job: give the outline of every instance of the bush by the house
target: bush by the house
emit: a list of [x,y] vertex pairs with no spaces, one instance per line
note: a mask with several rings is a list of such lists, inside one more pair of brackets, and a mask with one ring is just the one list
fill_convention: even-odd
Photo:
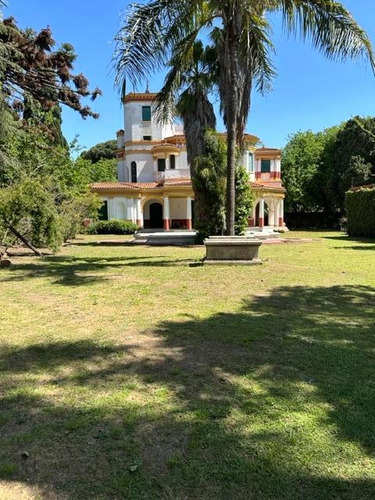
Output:
[[365,187],[357,190],[347,192],[346,197],[347,219],[347,231],[349,236],[375,238],[375,188],[365,188]]
[[99,221],[94,223],[88,227],[87,232],[92,235],[99,234],[113,234],[120,235],[133,234],[139,230],[139,226],[131,222],[122,220],[110,220],[106,221]]

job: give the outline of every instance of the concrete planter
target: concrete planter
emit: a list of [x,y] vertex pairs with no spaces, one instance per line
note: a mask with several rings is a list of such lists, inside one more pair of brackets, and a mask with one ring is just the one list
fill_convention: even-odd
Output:
[[206,249],[206,257],[203,264],[219,264],[226,265],[230,264],[235,265],[254,265],[262,263],[259,257],[259,248],[262,244],[262,242],[256,239],[239,236],[221,236],[217,237],[211,237],[205,240],[204,242]]

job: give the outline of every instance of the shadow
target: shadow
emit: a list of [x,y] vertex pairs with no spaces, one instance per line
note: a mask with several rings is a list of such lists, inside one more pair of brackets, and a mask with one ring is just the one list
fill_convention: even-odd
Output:
[[370,244],[366,245],[359,245],[351,246],[339,247],[335,247],[336,249],[353,250],[366,250],[375,251],[375,244]]
[[[301,287],[278,287],[269,294],[245,299],[238,313],[221,313],[202,319],[187,314],[183,320],[162,322],[154,331],[123,339],[122,343],[101,345],[91,341],[49,343],[17,349],[2,349],[0,359],[2,377],[0,410],[2,429],[0,436],[0,478],[9,481],[16,481],[39,488],[41,498],[108,499],[122,498],[209,499],[326,499],[363,500],[375,497],[374,455],[375,451],[375,288],[346,286],[309,288]],[[7,469],[1,466],[10,456],[13,460]],[[24,460],[19,455],[26,448],[30,457]]]
[[52,284],[68,286],[80,286],[93,284],[106,281],[111,279],[111,275],[106,272],[111,269],[116,269],[121,271],[121,268],[132,267],[171,267],[184,265],[188,265],[192,259],[178,259],[168,260],[163,256],[132,257],[130,256],[113,258],[113,257],[108,258],[104,257],[76,258],[65,256],[49,256],[42,259],[38,259],[25,263],[20,262],[13,265],[3,276],[0,273],[0,282],[22,281],[26,279],[35,278],[52,278]]
[[117,247],[121,247],[125,246],[134,247],[134,245],[131,240],[120,240],[116,241],[116,238],[108,238],[108,240],[98,240],[92,241],[84,240],[72,241],[64,245],[64,247],[92,247],[99,248],[105,246]]
[[349,237],[347,234],[343,233],[342,235],[334,236],[322,236],[323,239],[327,239],[332,240],[346,242],[354,242],[364,244],[370,244],[374,245],[374,239],[366,238],[353,237]]

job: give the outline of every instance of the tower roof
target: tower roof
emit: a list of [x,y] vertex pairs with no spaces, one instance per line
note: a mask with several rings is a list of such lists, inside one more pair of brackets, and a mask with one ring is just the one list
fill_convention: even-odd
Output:
[[127,94],[122,98],[122,102],[125,103],[133,101],[141,101],[139,102],[146,101],[153,101],[157,98],[157,93],[151,93],[149,92],[139,93],[132,92]]

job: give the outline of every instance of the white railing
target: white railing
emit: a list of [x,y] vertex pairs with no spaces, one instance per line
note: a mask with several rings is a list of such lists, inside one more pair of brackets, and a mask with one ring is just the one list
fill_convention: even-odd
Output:
[[163,172],[154,172],[154,175],[155,181],[159,181],[169,179],[171,179],[190,178],[190,170],[188,169],[168,169]]

